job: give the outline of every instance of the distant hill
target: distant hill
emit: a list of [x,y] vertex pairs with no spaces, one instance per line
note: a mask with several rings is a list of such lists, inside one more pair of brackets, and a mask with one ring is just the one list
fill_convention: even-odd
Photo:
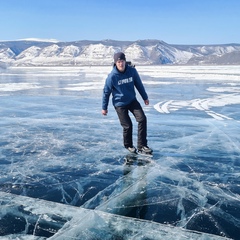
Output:
[[113,61],[113,54],[118,51],[122,51],[126,54],[127,60],[132,62],[137,65],[160,65],[164,64],[175,65],[227,65],[240,64],[240,44],[205,45],[179,45],[169,44],[160,40],[119,41],[113,40],[92,41],[87,40],[68,42],[62,42],[42,40],[37,40],[27,39],[29,40],[9,41],[4,41],[0,42],[0,61],[2,65],[4,64],[12,66],[50,66],[79,65],[111,65]]

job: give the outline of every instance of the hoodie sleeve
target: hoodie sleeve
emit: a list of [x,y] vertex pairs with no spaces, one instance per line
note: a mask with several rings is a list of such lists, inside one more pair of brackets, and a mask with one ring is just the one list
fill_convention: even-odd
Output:
[[148,96],[146,92],[140,77],[136,69],[134,68],[132,69],[135,71],[134,74],[134,84],[136,88],[140,94],[142,98],[144,101],[148,99]]
[[103,90],[102,105],[102,110],[107,110],[108,108],[109,98],[112,92],[112,86],[111,75],[109,75],[106,80],[105,83]]

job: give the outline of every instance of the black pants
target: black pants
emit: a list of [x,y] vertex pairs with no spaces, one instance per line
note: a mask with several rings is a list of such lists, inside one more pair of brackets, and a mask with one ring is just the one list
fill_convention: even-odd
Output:
[[129,111],[133,114],[135,118],[138,123],[138,140],[137,145],[138,149],[144,146],[147,146],[147,119],[140,104],[137,100],[134,100],[133,102],[128,105],[121,107],[115,107],[116,112],[117,112],[120,123],[123,128],[123,139],[124,145],[126,148],[134,146],[133,145],[133,141],[132,137],[133,129],[133,125],[131,119],[129,115]]

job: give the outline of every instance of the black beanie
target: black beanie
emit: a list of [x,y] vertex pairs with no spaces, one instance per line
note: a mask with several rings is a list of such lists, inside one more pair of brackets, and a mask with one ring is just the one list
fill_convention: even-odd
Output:
[[115,53],[114,56],[114,62],[115,64],[118,60],[122,60],[126,61],[125,54],[122,52],[117,52],[119,53]]

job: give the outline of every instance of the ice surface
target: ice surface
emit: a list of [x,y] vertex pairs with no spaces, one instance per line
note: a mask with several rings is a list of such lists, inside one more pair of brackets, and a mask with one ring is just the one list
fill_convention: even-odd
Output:
[[[1,192],[2,209],[1,214],[1,223],[2,227],[5,227],[5,231],[11,231],[11,227],[17,228],[22,233],[16,234],[10,234],[1,239],[46,239],[38,235],[43,235],[48,236],[48,239],[105,239],[118,239],[164,239],[195,239],[223,239],[225,238],[184,230],[186,229],[179,228],[137,219],[126,218],[126,217],[106,213],[96,210],[89,210],[82,208],[26,197]],[[31,235],[36,237],[30,238]]]
[[229,238],[238,239],[240,235],[240,187],[239,140],[240,70],[239,66],[163,67],[137,67],[146,87],[152,105],[144,107],[148,120],[148,134],[149,146],[154,149],[154,155],[149,162],[142,157],[129,157],[122,145],[122,131],[115,112],[110,102],[108,117],[101,116],[101,97],[103,84],[111,67],[12,68],[0,71],[0,96],[1,100],[0,115],[1,138],[0,143],[0,239],[224,239]]

